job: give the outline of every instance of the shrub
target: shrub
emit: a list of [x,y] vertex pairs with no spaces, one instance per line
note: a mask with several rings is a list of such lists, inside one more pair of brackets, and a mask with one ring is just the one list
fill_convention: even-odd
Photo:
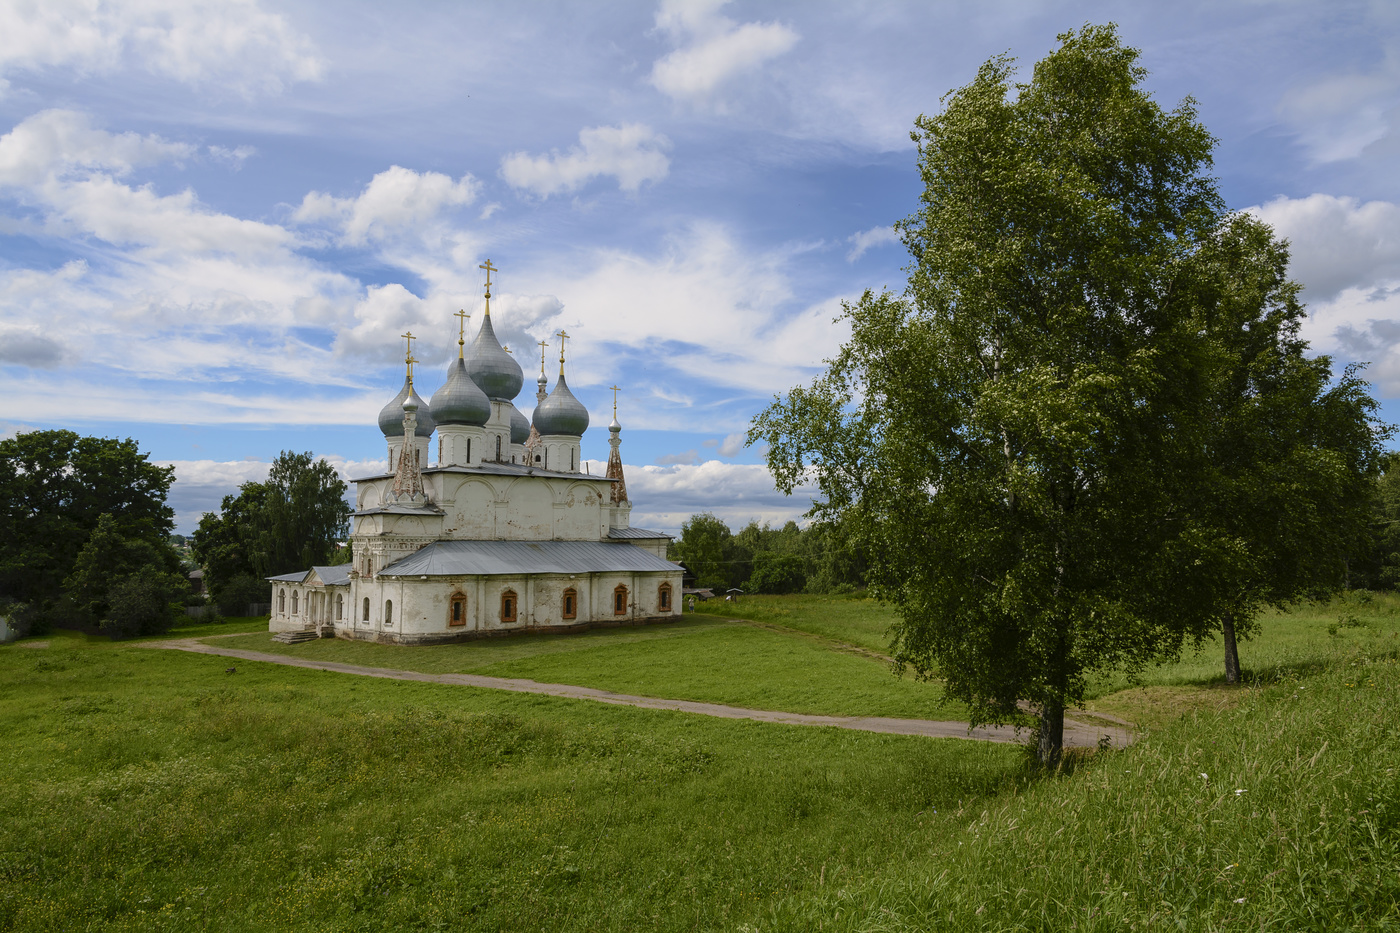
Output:
[[187,584],[179,575],[162,572],[158,568],[147,565],[113,582],[107,593],[109,609],[101,629],[114,639],[166,633],[173,626],[175,619],[175,609]]

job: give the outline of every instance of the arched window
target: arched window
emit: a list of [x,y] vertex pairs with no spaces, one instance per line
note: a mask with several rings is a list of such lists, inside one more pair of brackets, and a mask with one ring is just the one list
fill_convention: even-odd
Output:
[[391,600],[386,600],[384,614],[384,624],[387,626],[393,624],[393,605]]
[[540,463],[541,461],[541,457],[538,453],[534,457],[534,462],[536,463]]
[[660,585],[658,591],[658,606],[661,611],[670,611],[671,607],[671,595],[672,591],[671,584],[667,582]]
[[466,613],[467,599],[465,595],[460,592],[457,592],[452,595],[450,603],[451,607],[450,611],[449,622],[449,626],[461,626],[466,624]]
[[619,584],[615,589],[613,594],[614,610],[614,615],[626,615],[628,608],[628,588],[624,585]]
[[496,435],[496,461],[501,462],[502,444],[502,439],[500,435]]
[[335,617],[336,621],[341,621],[343,618],[343,610],[344,598],[342,594],[337,594],[336,599],[336,606]]
[[295,590],[292,595],[292,602],[291,615],[298,615],[299,603],[299,595]]
[[501,601],[501,621],[504,623],[514,623],[517,619],[517,594],[512,590],[507,590],[502,594]]
[[577,451],[572,448],[570,450],[570,472],[576,472],[576,461]]
[[370,599],[366,596],[363,601],[362,620],[366,622],[370,621]]
[[443,439],[441,435],[439,435],[439,455],[438,460],[440,464],[444,462],[443,451]]
[[546,446],[544,456],[544,463],[543,465],[546,470],[548,469],[548,448]]
[[285,615],[286,609],[286,602],[285,589],[279,590],[278,601],[278,613],[281,615]]
[[469,464],[471,460],[471,440],[469,437],[466,442],[466,460]]
[[577,614],[577,594],[575,589],[571,587],[564,591],[562,601],[562,617],[567,620],[576,618]]

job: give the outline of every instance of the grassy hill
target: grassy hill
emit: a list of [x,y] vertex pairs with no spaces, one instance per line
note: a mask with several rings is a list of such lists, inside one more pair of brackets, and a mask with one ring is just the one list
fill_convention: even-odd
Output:
[[[1241,649],[1254,685],[1229,691],[1215,683],[1220,665],[1213,648],[1129,681],[1096,684],[1094,705],[1151,725],[1142,741],[1125,751],[1082,756],[1057,775],[1036,774],[1018,747],[726,720],[452,686],[362,678],[103,642],[67,634],[0,647],[0,760],[7,778],[0,800],[0,930],[545,930],[734,929],[855,930],[1392,929],[1400,927],[1400,603],[1386,597],[1302,608],[1266,618],[1262,637]],[[739,607],[758,627],[706,618],[680,626],[415,649],[323,642],[284,649],[407,668],[497,673],[663,695],[838,713],[939,709],[935,686],[896,683],[873,652],[890,618],[874,603],[797,597],[746,601]],[[256,621],[188,630],[185,635],[256,629]],[[271,649],[264,632],[226,640]]]

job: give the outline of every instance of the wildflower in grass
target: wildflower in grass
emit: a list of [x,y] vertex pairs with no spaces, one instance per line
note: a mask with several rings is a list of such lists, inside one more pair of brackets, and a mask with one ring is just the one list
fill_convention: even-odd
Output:
[[1242,794],[1246,793],[1246,789],[1236,789],[1234,792],[1236,796],[1242,795]]

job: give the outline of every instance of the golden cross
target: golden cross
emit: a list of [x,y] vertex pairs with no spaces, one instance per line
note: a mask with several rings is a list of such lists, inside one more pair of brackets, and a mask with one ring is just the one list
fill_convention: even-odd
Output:
[[561,375],[562,377],[565,355],[565,341],[571,337],[564,331],[562,330],[555,335],[561,339],[560,361],[561,367]]
[[[471,315],[466,313],[463,309],[453,315],[459,317],[459,349],[464,343],[464,334],[465,324]],[[460,348],[459,353],[460,356]]]
[[614,420],[616,420],[617,408],[617,393],[620,389],[616,384],[615,386],[610,387],[613,392],[613,414]]
[[487,276],[485,296],[487,301],[487,313],[489,316],[489,299],[491,296],[490,288],[491,284],[491,273],[498,270],[492,264],[489,258],[483,264],[479,265],[479,268],[486,270]]
[[507,353],[513,353],[507,344],[501,348]]
[[412,342],[415,338],[410,331],[400,336],[406,339],[407,345],[405,360],[407,368],[407,377],[409,385],[412,386],[412,364],[418,361],[412,355],[411,346]]
[[545,375],[545,350],[549,345],[547,341],[540,341],[538,345],[541,347],[541,376]]

